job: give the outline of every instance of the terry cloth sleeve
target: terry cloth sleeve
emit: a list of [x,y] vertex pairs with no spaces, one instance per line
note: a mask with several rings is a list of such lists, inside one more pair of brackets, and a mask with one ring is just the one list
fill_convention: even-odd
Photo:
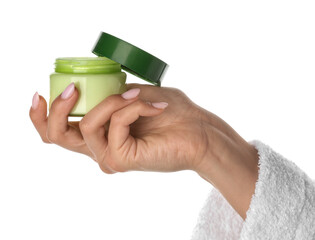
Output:
[[315,183],[302,171],[293,163],[274,151],[268,146],[258,141],[252,141],[251,144],[258,150],[259,158],[259,172],[254,195],[252,197],[249,209],[244,222],[235,211],[217,190],[213,189],[207,200],[205,205],[201,211],[198,222],[193,234],[192,240],[210,240],[214,239],[219,240],[258,240],[262,239],[266,240],[270,239],[275,240],[279,239],[302,240],[315,240]]

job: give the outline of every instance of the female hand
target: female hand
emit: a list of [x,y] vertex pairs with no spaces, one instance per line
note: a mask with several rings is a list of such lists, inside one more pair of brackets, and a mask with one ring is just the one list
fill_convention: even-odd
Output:
[[[235,208],[242,212],[250,199],[254,187],[252,183],[257,180],[257,151],[244,140],[225,122],[213,114],[197,106],[178,89],[133,84],[128,86],[129,91],[121,95],[114,95],[107,98],[85,115],[80,122],[68,122],[68,115],[78,99],[78,92],[71,83],[62,94],[54,100],[47,118],[47,104],[44,98],[35,94],[33,100],[33,105],[30,110],[31,119],[44,142],[57,144],[67,149],[88,155],[95,160],[103,171],[107,173],[122,172],[132,170],[155,171],[174,171],[190,169],[195,171],[201,176],[218,188],[221,192]],[[245,207],[239,207],[239,192],[249,198],[245,203]],[[245,181],[239,179],[240,174]]]
[[[86,154],[98,162],[102,170],[107,173],[120,172],[131,170],[174,171],[186,169],[192,169],[196,166],[207,150],[207,138],[201,117],[202,111],[189,100],[183,93],[176,89],[139,85],[129,85],[128,88],[132,90],[122,95],[114,95],[107,98],[84,116],[80,122],[68,122],[68,115],[78,99],[78,92],[72,83],[70,92],[65,100],[62,93],[52,104],[49,115],[46,119],[46,100],[40,96],[38,106],[30,109],[30,116],[43,141],[54,143],[70,150]],[[109,129],[105,129],[107,125],[110,121]],[[167,104],[163,102],[169,103],[168,107],[163,109]],[[162,102],[158,104],[153,102]]]

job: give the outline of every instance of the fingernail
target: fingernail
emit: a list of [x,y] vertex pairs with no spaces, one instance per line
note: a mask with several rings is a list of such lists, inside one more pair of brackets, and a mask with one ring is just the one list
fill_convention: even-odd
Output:
[[132,99],[138,96],[140,92],[140,89],[138,88],[133,88],[135,89],[131,89],[127,91],[121,95],[122,97],[123,98],[127,100],[128,100]]
[[39,101],[39,96],[38,92],[36,92],[33,97],[32,100],[32,107],[34,110],[38,107]]
[[75,87],[73,82],[67,86],[61,95],[62,100],[63,99],[67,99],[71,97],[74,91]]
[[168,105],[168,103],[166,102],[154,102],[156,103],[152,103],[151,105],[156,108],[161,109],[165,109]]

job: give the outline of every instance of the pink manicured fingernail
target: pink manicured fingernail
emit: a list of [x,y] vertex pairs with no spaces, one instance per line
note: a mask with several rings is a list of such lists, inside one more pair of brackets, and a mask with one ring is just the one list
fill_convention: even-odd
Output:
[[38,107],[39,101],[39,96],[38,92],[36,92],[33,97],[32,100],[32,107],[34,110]]
[[61,95],[62,100],[63,99],[67,99],[71,97],[74,91],[75,87],[74,83],[73,82],[67,86]]
[[138,96],[140,92],[140,89],[138,88],[133,88],[135,89],[131,89],[127,91],[121,95],[122,97],[123,98],[127,100],[128,100],[132,99]]
[[151,105],[156,108],[161,109],[165,109],[168,105],[168,103],[166,102],[154,102],[156,103],[152,103]]

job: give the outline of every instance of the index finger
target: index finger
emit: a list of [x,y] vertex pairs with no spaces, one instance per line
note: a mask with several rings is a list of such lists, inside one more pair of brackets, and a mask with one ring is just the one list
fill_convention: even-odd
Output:
[[132,89],[122,94],[112,95],[108,97],[96,106],[85,115],[80,122],[79,126],[83,137],[87,145],[97,158],[103,153],[107,146],[107,140],[105,134],[105,125],[110,119],[113,113],[121,109],[137,100],[137,97],[141,89]]

